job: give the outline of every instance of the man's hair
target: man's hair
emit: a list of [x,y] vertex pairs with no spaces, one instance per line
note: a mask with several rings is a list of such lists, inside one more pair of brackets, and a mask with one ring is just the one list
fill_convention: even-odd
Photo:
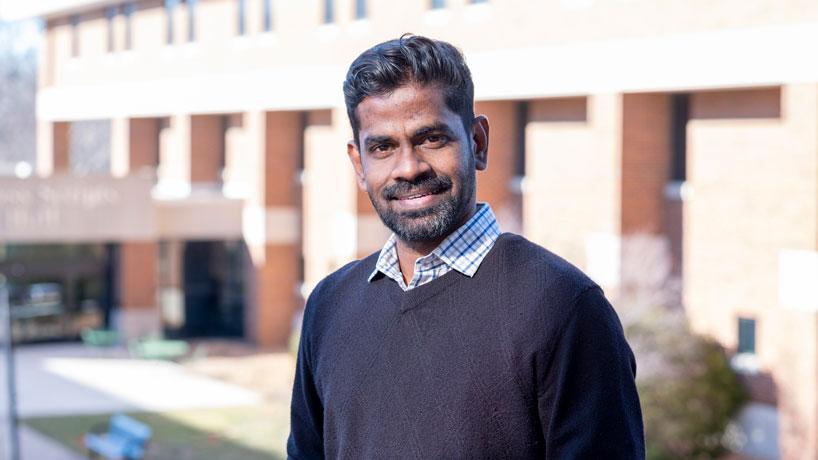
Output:
[[442,90],[447,107],[460,117],[468,134],[474,119],[473,98],[474,89],[471,74],[460,51],[449,43],[406,34],[400,38],[379,44],[362,53],[351,65],[343,86],[346,106],[356,144],[359,142],[359,120],[357,114],[357,107],[363,99],[369,96],[378,96],[387,94],[407,84],[416,84],[435,87]]

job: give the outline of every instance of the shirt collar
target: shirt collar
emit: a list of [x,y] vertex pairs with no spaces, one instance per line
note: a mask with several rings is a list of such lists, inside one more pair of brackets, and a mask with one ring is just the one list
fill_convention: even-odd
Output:
[[[499,226],[491,209],[487,203],[478,203],[476,212],[469,220],[443,240],[430,254],[419,259],[436,258],[444,263],[450,268],[470,277],[474,276],[478,268],[500,234]],[[372,281],[380,272],[403,285],[403,280],[399,264],[396,245],[396,237],[394,232],[386,242],[379,255],[375,268],[367,280]]]

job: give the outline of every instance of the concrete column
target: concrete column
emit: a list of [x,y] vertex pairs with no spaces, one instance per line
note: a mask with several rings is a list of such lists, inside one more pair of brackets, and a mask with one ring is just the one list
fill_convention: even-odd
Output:
[[39,176],[48,176],[55,173],[63,173],[69,171],[70,122],[57,122],[38,120],[37,124],[36,167],[36,171]]
[[190,193],[191,181],[191,116],[184,114],[177,114],[170,117],[161,119],[159,135],[159,160],[157,189],[160,194],[167,197],[185,197]]
[[309,113],[305,134],[304,230],[305,285],[310,289],[328,274],[352,260],[358,255],[357,241],[358,227],[356,207],[358,190],[353,170],[346,153],[346,143],[352,136],[345,109],[340,107],[329,110],[313,111]]
[[251,189],[250,185],[253,181],[253,172],[251,165],[250,156],[246,154],[248,139],[245,130],[243,114],[231,114],[225,116],[223,190],[226,197],[246,199],[250,197]]
[[129,173],[130,167],[130,131],[129,120],[126,118],[116,118],[111,120],[110,137],[111,142],[110,153],[110,164],[111,174],[115,177],[124,177]]
[[160,243],[161,247],[158,274],[158,299],[162,325],[170,330],[181,329],[185,324],[184,269],[184,243],[179,240],[171,240]]
[[529,100],[527,122],[525,131],[526,179],[523,200],[525,236],[554,251],[584,270],[597,282],[606,287],[616,286],[619,281],[620,234],[621,110],[621,94],[601,94],[585,97]]

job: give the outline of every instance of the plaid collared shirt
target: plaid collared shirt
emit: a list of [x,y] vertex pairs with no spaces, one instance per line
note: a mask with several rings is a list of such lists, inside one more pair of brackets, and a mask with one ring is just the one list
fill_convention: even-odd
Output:
[[414,275],[407,287],[400,269],[396,245],[396,236],[392,234],[381,251],[374,270],[367,280],[371,281],[381,272],[396,282],[405,291],[429,282],[447,273],[453,269],[467,276],[472,277],[500,234],[499,226],[488,203],[478,203],[477,213],[445,239],[429,254],[416,260],[414,267]]

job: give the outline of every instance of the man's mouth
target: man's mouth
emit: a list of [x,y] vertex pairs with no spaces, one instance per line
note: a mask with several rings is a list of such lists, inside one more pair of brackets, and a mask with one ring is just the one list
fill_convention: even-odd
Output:
[[396,196],[392,199],[399,200],[409,200],[418,199],[426,196],[439,194],[443,190],[437,189],[435,190],[431,190],[419,192],[415,192],[402,194]]
[[444,177],[427,177],[413,183],[403,181],[396,183],[384,190],[383,196],[386,200],[394,202],[402,207],[415,208],[421,208],[431,204],[435,201],[436,196],[444,193],[452,188],[452,181]]

